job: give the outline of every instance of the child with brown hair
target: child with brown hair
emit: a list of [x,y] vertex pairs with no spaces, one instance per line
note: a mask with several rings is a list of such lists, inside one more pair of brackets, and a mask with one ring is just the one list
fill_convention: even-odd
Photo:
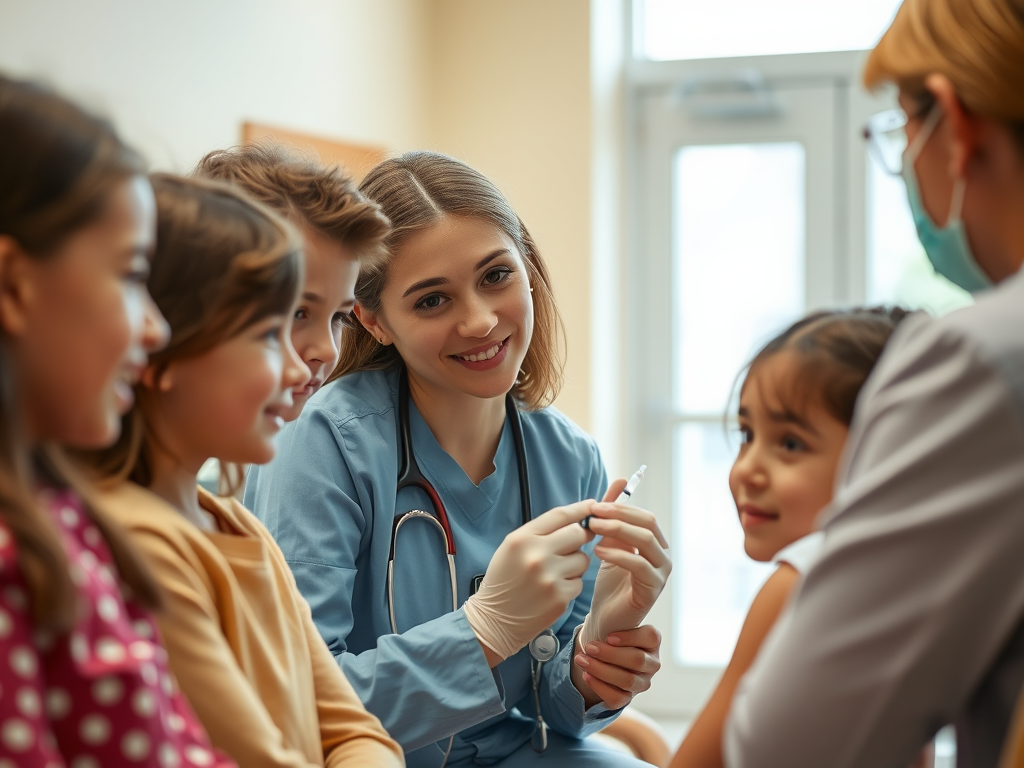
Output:
[[226,765],[230,762],[214,753],[193,712],[174,684],[150,611],[161,606],[160,590],[123,533],[93,506],[88,486],[79,480],[61,451],[66,448],[101,448],[115,441],[147,355],[167,341],[167,326],[145,289],[154,237],[154,198],[139,155],[123,144],[110,125],[41,87],[0,77],[0,527],[0,766],[93,768],[129,764],[154,768]]
[[151,357],[136,390],[137,400],[120,443],[91,462],[113,486],[100,498],[104,509],[126,528],[134,543],[145,553],[168,599],[161,625],[174,671],[214,742],[242,765],[305,768],[316,766],[401,766],[401,752],[376,719],[366,711],[322,641],[280,550],[262,525],[234,499],[221,499],[196,488],[198,470],[212,456],[231,463],[263,463],[274,457],[274,438],[294,404],[291,392],[310,376],[291,344],[291,323],[304,275],[300,239],[288,223],[235,188],[215,181],[153,175],[157,208],[157,242],[148,289],[170,325],[170,342]]
[[777,563],[778,567],[759,592],[749,610],[732,657],[715,691],[687,734],[671,764],[675,768],[713,768],[723,766],[722,733],[733,695],[802,575],[811,567],[823,536],[815,530],[818,514],[831,501],[836,473],[845,443],[858,395],[898,323],[908,314],[903,309],[875,309],[817,312],[801,319],[765,345],[752,359],[740,392],[738,419],[741,445],[728,480],[743,530],[745,551],[753,560]]
[[292,392],[294,407],[283,416],[288,423],[298,417],[307,400],[323,385],[338,361],[343,324],[350,321],[356,300],[354,290],[361,263],[373,264],[383,257],[383,240],[391,227],[377,204],[368,200],[358,189],[354,181],[339,165],[326,165],[313,157],[276,143],[262,142],[211,152],[200,161],[192,175],[230,182],[284,216],[301,232],[306,275],[292,325],[291,339],[296,351],[311,372],[311,378]]

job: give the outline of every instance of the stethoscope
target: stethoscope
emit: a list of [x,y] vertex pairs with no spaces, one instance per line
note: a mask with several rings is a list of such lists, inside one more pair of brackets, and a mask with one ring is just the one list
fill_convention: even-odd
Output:
[[[420,470],[413,453],[409,412],[410,395],[407,370],[403,367],[399,379],[399,468],[396,494],[405,488],[413,487],[421,489],[429,498],[432,511],[414,509],[394,518],[387,572],[387,596],[391,629],[393,633],[398,634],[394,596],[394,564],[399,530],[408,523],[415,520],[427,522],[439,531],[444,541],[449,574],[453,612],[459,608],[455,561],[456,545],[445,507],[439,495]],[[560,643],[554,632],[549,627],[530,642],[532,688],[536,712],[536,727],[530,743],[536,752],[543,752],[548,744],[547,728],[541,713],[539,691],[541,666],[555,657],[560,649]],[[520,413],[510,392],[505,399],[506,413],[511,429],[515,448],[521,507],[521,525],[532,520],[532,509],[527,461]],[[482,574],[473,577],[470,594],[478,589],[483,578]],[[446,764],[454,739],[452,734],[440,768]]]

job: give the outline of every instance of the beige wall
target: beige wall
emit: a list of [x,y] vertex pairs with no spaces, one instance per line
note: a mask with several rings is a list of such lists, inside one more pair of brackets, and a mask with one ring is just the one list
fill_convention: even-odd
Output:
[[396,151],[426,146],[452,154],[479,168],[504,190],[536,239],[551,271],[567,332],[566,384],[556,404],[585,429],[591,426],[590,346],[591,310],[591,131],[590,0],[156,0],[0,0],[0,70],[45,78],[114,119],[130,142],[142,149],[156,168],[186,171],[208,150],[237,142],[242,121],[248,120],[351,141],[382,145]]
[[191,167],[206,151],[238,142],[241,123],[247,120],[399,149],[419,147],[425,135],[425,74],[423,68],[427,6],[425,0],[59,0],[0,0],[0,70],[44,78],[114,118],[126,137],[159,168],[182,171]]
[[551,271],[558,303],[566,324],[568,352],[566,383],[556,405],[585,429],[590,423],[590,135],[589,0],[429,0],[430,100],[428,115],[431,146],[468,162],[497,183],[530,229]]

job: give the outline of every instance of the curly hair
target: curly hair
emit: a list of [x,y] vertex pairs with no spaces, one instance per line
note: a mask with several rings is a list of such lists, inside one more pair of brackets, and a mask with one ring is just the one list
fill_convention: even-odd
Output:
[[255,199],[281,214],[300,227],[309,227],[328,239],[342,243],[353,251],[364,266],[371,267],[385,258],[383,241],[391,226],[377,204],[367,199],[359,190],[353,178],[337,165],[326,165],[313,156],[271,141],[262,141],[208,153],[192,171],[193,176],[224,181],[239,187]]

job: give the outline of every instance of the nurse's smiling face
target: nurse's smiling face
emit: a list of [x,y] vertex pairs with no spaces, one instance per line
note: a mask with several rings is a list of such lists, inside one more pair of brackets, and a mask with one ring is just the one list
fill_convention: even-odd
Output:
[[447,215],[437,223],[409,237],[398,248],[389,267],[389,280],[382,293],[380,309],[374,316],[361,309],[359,317],[379,342],[393,344],[408,368],[412,390],[430,398],[466,395],[487,399],[501,397],[512,389],[532,338],[534,317],[526,266],[511,237],[484,219]]

